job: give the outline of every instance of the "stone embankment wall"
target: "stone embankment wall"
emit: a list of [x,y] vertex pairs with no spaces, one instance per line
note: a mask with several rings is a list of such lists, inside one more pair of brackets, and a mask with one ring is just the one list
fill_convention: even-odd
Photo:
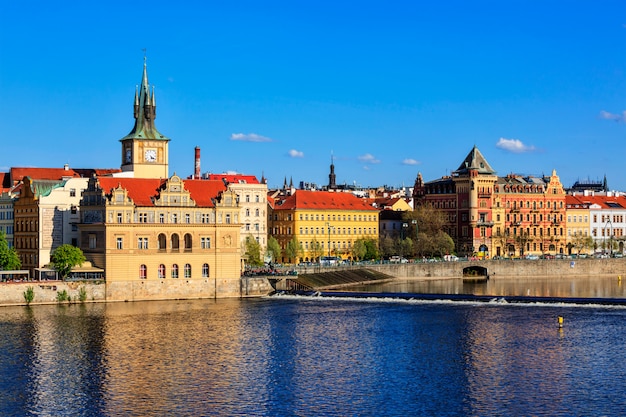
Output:
[[394,277],[413,278],[449,278],[462,277],[464,267],[475,265],[487,268],[489,276],[493,279],[500,277],[526,277],[530,276],[537,277],[585,276],[616,275],[622,275],[626,277],[626,259],[621,257],[616,259],[536,260],[500,260],[444,262],[384,265],[374,268]]
[[274,290],[266,277],[243,277],[239,279],[222,279],[188,280],[184,279],[151,281],[119,281],[108,283],[94,283],[49,281],[13,282],[0,284],[0,305],[25,305],[24,293],[29,286],[33,288],[34,298],[31,304],[57,304],[57,294],[65,290],[72,302],[79,302],[80,287],[85,288],[86,296],[85,302],[106,302],[160,300],[256,297],[266,295]]

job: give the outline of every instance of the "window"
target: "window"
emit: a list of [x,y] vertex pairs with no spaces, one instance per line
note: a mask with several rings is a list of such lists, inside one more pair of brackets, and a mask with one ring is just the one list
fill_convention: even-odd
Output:
[[206,262],[202,267],[202,277],[206,278],[209,277],[209,266]]
[[191,278],[191,265],[189,264],[185,264],[184,269],[184,277],[187,278]]
[[190,222],[191,224],[191,217],[189,213],[186,213],[185,216],[185,223],[189,224]]
[[147,213],[139,213],[139,223],[147,223],[148,219]]
[[163,235],[162,233],[158,235],[158,249],[163,251],[167,249],[166,241],[166,237],[164,233]]
[[256,203],[260,202],[259,195],[255,195],[255,202],[258,202]]
[[171,237],[171,249],[174,250],[178,250],[179,248],[179,238],[178,234],[173,234]]
[[173,213],[172,216],[172,223],[178,223],[178,217],[177,213]]
[[191,250],[192,248],[192,238],[191,234],[188,233],[184,235],[184,240],[185,250]]
[[117,214],[117,223],[122,223],[122,218],[123,220],[122,214],[123,213],[119,212]]
[[76,189],[72,188],[70,188],[70,197],[75,197],[76,195]]
[[138,237],[138,249],[148,249],[148,238],[146,237]]
[[226,218],[226,224],[230,224],[231,222],[231,216],[230,214],[226,214],[225,220]]
[[117,237],[116,240],[116,248],[119,250],[123,249],[123,238],[121,237]]
[[204,223],[209,223],[209,214],[202,214],[201,218],[201,222]]
[[90,235],[88,237],[89,241],[88,245],[89,249],[95,249],[96,247],[96,235],[94,234],[89,234]]
[[172,266],[171,275],[172,278],[178,278],[178,266],[177,264],[173,264]]
[[201,248],[204,249],[210,249],[211,245],[211,241],[210,237],[201,237]]
[[255,216],[258,217],[260,212],[259,211],[258,207],[255,211]]
[[165,219],[164,213],[159,213],[159,223],[164,223],[164,219]]
[[158,275],[159,279],[164,279],[165,277],[165,266],[164,264],[160,264],[158,270]]
[[140,279],[146,279],[147,277],[147,268],[145,264],[141,264],[143,265],[140,265]]

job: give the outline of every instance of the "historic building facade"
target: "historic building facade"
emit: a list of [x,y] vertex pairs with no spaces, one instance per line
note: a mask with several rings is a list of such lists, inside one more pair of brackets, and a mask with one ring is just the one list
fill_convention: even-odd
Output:
[[424,183],[420,174],[416,180],[413,195],[416,207],[422,204],[429,204],[443,215],[445,222],[444,230],[454,240],[457,254],[485,258],[496,256],[519,257],[528,254],[565,253],[567,248],[565,191],[555,171],[548,177],[538,178],[511,174],[500,178],[475,145],[462,163],[452,174],[430,182]]
[[495,227],[492,244],[495,249],[495,256],[523,256],[527,254],[539,255],[548,254],[565,254],[567,249],[566,214],[565,191],[554,169],[550,177],[533,177],[510,174],[504,177],[499,177],[495,187],[494,204],[497,208]]
[[490,247],[493,226],[492,209],[494,188],[497,176],[480,151],[474,146],[458,168],[449,176],[445,176],[440,179],[426,183],[422,181],[421,174],[417,178],[413,193],[415,207],[426,203],[442,213],[445,221],[444,230],[454,241],[457,253],[461,255],[490,257]]
[[[353,259],[352,250],[355,241],[360,238],[371,239],[378,242],[378,210],[364,199],[356,197],[350,193],[322,191],[294,190],[288,194],[273,197],[270,202],[270,210],[268,220],[270,235],[277,239],[283,251],[283,258],[280,262],[317,261],[323,256],[335,256],[344,259]],[[288,243],[294,239],[299,243],[301,250],[300,259],[291,259],[285,253]]]
[[212,180],[218,180],[223,181],[227,188],[236,194],[239,202],[240,212],[239,218],[241,225],[240,237],[241,241],[242,253],[244,253],[245,242],[248,237],[255,239],[261,246],[261,253],[264,253],[267,243],[267,185],[262,178],[261,182],[254,175],[230,174],[209,174],[208,178]]
[[206,280],[216,277],[223,279],[238,279],[240,275],[239,222],[239,210],[236,194],[227,190],[222,181],[196,180],[183,180],[175,175],[167,179],[151,179],[95,177],[90,180],[81,203],[81,248],[88,259],[95,265],[105,269],[107,282],[142,280],[152,281],[178,279],[193,280]]
[[14,202],[14,244],[22,263],[22,269],[28,270],[31,276],[38,277],[36,272],[50,263],[50,258],[52,251],[63,244],[71,244],[78,247],[79,235],[78,231],[79,215],[79,208],[82,191],[86,188],[88,179],[71,177],[57,180],[41,179],[33,179],[25,177],[21,186],[19,198]]

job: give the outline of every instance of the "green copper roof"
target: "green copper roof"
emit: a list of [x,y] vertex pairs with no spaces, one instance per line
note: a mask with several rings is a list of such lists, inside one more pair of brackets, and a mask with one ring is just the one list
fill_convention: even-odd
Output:
[[34,196],[38,198],[41,197],[49,196],[54,189],[59,188],[64,186],[67,180],[33,180],[30,186]]
[[135,92],[134,107],[134,112],[135,124],[131,132],[120,140],[137,139],[162,140],[169,141],[170,139],[161,134],[155,127],[156,109],[156,100],[153,86],[151,94],[148,81],[146,60],[144,59],[143,74],[141,84]]

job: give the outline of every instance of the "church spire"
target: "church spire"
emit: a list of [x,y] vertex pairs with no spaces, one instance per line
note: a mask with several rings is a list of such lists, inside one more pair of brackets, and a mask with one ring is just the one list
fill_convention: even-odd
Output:
[[330,169],[329,180],[328,189],[335,189],[337,188],[336,183],[336,176],[334,170],[334,158],[332,152],[331,154],[331,160]]
[[130,133],[120,140],[135,139],[143,139],[162,140],[169,141],[169,139],[160,133],[156,128],[154,121],[156,117],[156,102],[154,89],[154,85],[151,92],[148,78],[146,57],[144,56],[143,70],[141,84],[136,88],[134,100],[134,112],[135,124]]

